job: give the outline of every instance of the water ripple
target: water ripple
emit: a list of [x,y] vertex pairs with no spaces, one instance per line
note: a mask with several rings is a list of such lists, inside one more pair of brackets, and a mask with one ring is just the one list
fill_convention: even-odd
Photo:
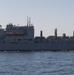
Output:
[[7,52],[5,53],[0,53],[0,75],[73,75],[74,73],[74,53],[70,52],[31,52],[17,53],[18,52],[11,53],[13,52],[9,53]]

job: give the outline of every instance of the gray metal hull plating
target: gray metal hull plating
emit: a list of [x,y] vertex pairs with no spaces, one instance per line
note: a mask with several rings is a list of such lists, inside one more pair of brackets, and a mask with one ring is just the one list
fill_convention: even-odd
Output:
[[0,43],[0,51],[12,51],[10,50],[14,51],[18,51],[16,50],[23,51],[28,51],[35,50],[33,51],[37,50],[36,51],[44,50],[48,50],[51,51],[49,50],[53,51],[62,50],[60,51],[65,50],[74,50],[74,43],[64,44],[66,43],[55,43],[57,44],[53,43],[54,44],[50,43],[32,43],[18,44],[14,44],[4,43]]

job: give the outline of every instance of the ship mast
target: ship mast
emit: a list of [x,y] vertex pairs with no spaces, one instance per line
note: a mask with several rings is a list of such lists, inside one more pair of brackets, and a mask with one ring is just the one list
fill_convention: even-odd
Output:
[[27,27],[28,25],[28,15],[27,17]]
[[31,17],[28,17],[27,15],[27,26],[31,26]]
[[29,17],[29,26],[31,26],[31,17]]

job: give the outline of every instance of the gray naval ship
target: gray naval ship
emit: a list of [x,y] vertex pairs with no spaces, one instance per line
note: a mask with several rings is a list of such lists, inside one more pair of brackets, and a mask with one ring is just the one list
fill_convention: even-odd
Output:
[[49,36],[45,38],[43,35],[42,31],[40,31],[40,36],[34,36],[34,26],[30,23],[30,19],[28,22],[27,20],[27,25],[25,26],[18,26],[14,25],[11,23],[7,24],[5,29],[2,28],[2,25],[0,25],[0,51],[19,51],[17,50],[22,51],[34,51],[32,50],[36,51],[40,51],[43,50],[48,51],[46,50],[53,51],[58,51],[61,50],[59,51],[68,50],[74,50],[74,33],[73,31],[73,36],[69,37],[71,36],[66,36],[65,32],[63,35],[64,36],[57,36],[57,29],[55,29],[54,34],[54,36]]

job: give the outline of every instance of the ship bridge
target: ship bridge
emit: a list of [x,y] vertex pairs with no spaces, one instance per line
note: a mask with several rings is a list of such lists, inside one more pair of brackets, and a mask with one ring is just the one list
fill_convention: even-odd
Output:
[[33,42],[34,40],[34,26],[16,26],[11,23],[9,23],[6,27],[6,32],[5,30],[6,36],[6,40],[9,40],[9,42],[15,42],[15,38],[16,39],[17,43],[20,38],[21,42],[26,42],[24,41],[29,42]]

